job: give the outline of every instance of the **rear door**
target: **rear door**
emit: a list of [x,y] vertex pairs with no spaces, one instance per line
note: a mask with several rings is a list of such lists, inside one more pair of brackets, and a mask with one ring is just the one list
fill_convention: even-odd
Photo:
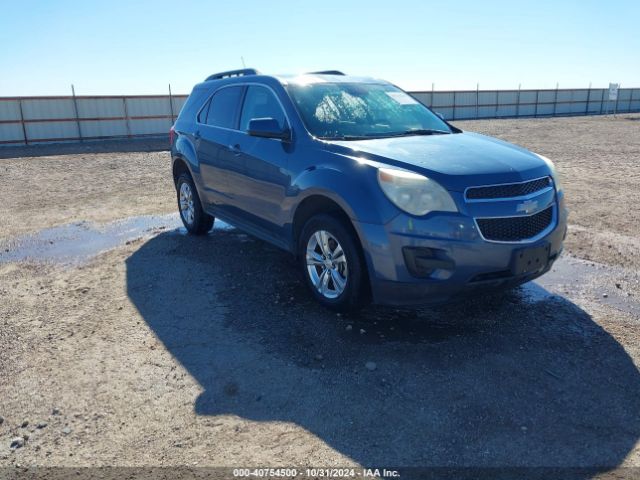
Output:
[[240,104],[245,86],[224,86],[217,90],[198,115],[198,126],[196,134],[198,138],[198,156],[200,163],[202,182],[205,189],[206,203],[218,209],[227,210],[236,206],[235,200],[238,184],[241,180],[243,169],[240,158],[233,152],[229,150],[231,131],[237,127]]

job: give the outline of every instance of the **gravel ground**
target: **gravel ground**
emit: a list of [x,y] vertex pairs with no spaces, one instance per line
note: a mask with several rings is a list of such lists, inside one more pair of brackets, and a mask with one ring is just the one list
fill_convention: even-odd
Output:
[[[429,309],[392,309],[371,307],[357,315],[340,316],[319,308],[306,294],[292,259],[287,254],[220,223],[208,237],[191,238],[178,229],[167,153],[155,151],[163,144],[34,147],[27,150],[1,150],[0,171],[0,353],[0,466],[293,466],[585,467],[603,470],[640,467],[640,301],[637,227],[639,178],[640,116],[458,122],[462,128],[498,136],[553,158],[562,174],[572,215],[566,255],[547,276],[512,292]],[[577,478],[592,478],[594,471],[573,471]]]
[[2,222],[1,238],[9,238],[21,234],[34,232],[47,227],[84,220],[105,222],[130,216],[174,211],[175,201],[170,169],[170,158],[166,150],[168,142],[164,139],[156,141],[115,142],[57,145],[43,145],[26,148],[0,148],[0,218]]

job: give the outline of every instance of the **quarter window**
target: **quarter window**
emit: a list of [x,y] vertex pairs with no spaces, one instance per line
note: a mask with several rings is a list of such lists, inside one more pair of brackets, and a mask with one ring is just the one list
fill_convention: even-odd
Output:
[[200,111],[198,115],[198,122],[204,124],[206,124],[207,120],[207,115],[211,101],[209,100],[208,100],[205,105]]
[[285,119],[285,115],[280,104],[272,91],[267,88],[259,86],[249,86],[245,98],[242,111],[240,123],[240,129],[244,131],[248,130],[250,120],[258,118],[272,118],[276,120],[281,128],[284,128],[286,123]]
[[206,122],[209,125],[228,128],[235,128],[238,107],[242,91],[242,87],[227,87],[221,89],[215,93],[211,100],[207,117]]

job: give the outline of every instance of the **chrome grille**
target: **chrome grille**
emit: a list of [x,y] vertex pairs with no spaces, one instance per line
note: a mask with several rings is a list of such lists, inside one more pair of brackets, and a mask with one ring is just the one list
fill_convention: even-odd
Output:
[[545,177],[521,183],[504,184],[487,186],[471,187],[466,190],[465,198],[468,200],[485,200],[526,196],[552,186],[552,181],[550,177]]

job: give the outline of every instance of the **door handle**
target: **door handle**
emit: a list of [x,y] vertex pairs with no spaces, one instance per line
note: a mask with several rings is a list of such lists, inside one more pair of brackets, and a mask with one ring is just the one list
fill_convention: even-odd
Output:
[[230,145],[228,146],[229,150],[237,156],[241,154],[241,148],[239,144],[233,144],[235,145]]
[[196,131],[193,135],[195,140],[197,140],[201,138],[201,135],[199,131]]

